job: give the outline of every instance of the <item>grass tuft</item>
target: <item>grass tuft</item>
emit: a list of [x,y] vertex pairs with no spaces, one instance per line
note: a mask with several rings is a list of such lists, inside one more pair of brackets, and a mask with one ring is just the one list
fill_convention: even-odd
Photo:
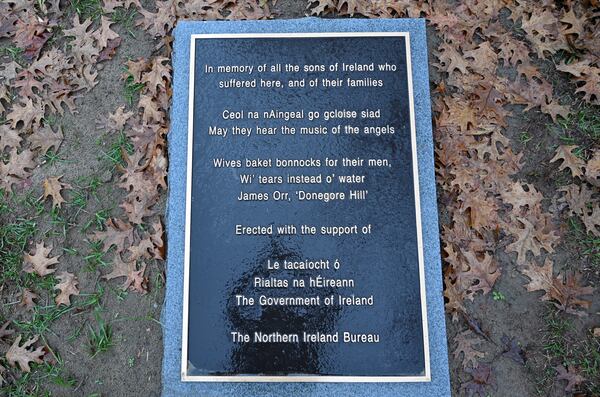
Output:
[[101,17],[103,13],[102,2],[99,0],[70,0],[70,5],[69,7],[70,11],[75,13],[79,16],[81,20],[88,19],[96,20]]

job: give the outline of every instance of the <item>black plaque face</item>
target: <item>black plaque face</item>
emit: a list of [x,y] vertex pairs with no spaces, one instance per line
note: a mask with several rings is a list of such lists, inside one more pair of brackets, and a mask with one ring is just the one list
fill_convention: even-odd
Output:
[[429,367],[415,141],[408,34],[399,33],[339,34],[197,35],[192,38],[190,100],[183,351],[183,380],[230,381],[245,379],[255,381],[429,381]]

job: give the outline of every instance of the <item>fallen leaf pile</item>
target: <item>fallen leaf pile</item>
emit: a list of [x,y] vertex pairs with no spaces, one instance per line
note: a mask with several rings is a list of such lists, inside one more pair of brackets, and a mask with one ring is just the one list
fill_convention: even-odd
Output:
[[[137,111],[126,111],[124,106],[120,107],[107,117],[107,122],[100,126],[110,134],[124,133],[133,143],[133,153],[122,152],[125,163],[120,169],[121,173],[119,187],[127,192],[125,200],[121,205],[127,219],[110,219],[104,232],[95,232],[93,239],[102,242],[104,250],[115,248],[112,272],[104,275],[103,279],[125,278],[121,289],[147,293],[148,281],[145,275],[148,259],[164,259],[163,226],[154,208],[167,186],[166,136],[168,129],[168,114],[172,91],[170,58],[158,55],[148,59],[129,60],[122,78],[143,86],[137,102]],[[226,0],[177,2],[168,0],[156,2],[156,12],[144,9],[137,2],[111,1],[105,9],[108,14],[113,8],[136,4],[142,16],[136,24],[160,41],[156,48],[166,48],[165,53],[170,54],[170,33],[177,19],[200,19],[207,20],[230,19],[256,19],[267,18],[270,14],[268,6],[261,7],[258,1],[248,0],[234,2]],[[152,223],[152,232],[142,232],[135,226],[144,223]]]
[[[451,220],[442,226],[442,240],[444,247],[446,308],[454,320],[469,319],[466,302],[490,292],[501,275],[513,269],[501,269],[495,258],[498,251],[503,250],[514,258],[515,267],[530,282],[525,284],[528,291],[543,291],[542,300],[551,301],[560,311],[584,316],[591,303],[583,297],[593,292],[593,288],[585,285],[578,270],[558,275],[552,256],[561,239],[560,212],[547,210],[551,203],[558,200],[564,210],[581,219],[588,233],[598,236],[600,231],[600,203],[598,199],[600,151],[589,152],[582,158],[574,153],[575,146],[560,146],[552,160],[582,183],[564,187],[560,199],[544,196],[534,185],[518,178],[525,160],[510,147],[510,140],[505,134],[509,118],[534,109],[546,113],[553,122],[567,118],[572,111],[571,107],[557,98],[547,70],[541,71],[544,60],[563,53],[563,60],[554,67],[554,74],[571,74],[575,86],[572,94],[592,106],[600,103],[600,20],[596,1],[541,2],[508,0],[451,2],[443,0],[415,1],[318,0],[309,2],[308,11],[313,15],[329,15],[377,17],[425,17],[440,39],[437,47],[432,50],[437,60],[433,65],[439,73],[433,73],[437,183],[441,189],[440,204],[447,209]],[[456,335],[454,354],[474,379],[463,385],[463,391],[470,395],[486,395],[485,386],[494,383],[491,366],[478,362],[484,356],[475,348],[477,341],[470,329]],[[546,260],[542,267],[538,258]]]

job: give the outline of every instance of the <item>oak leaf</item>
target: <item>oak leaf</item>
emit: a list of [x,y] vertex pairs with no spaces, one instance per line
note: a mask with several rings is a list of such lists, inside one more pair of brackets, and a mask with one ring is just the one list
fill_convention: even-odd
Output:
[[596,150],[592,155],[592,156],[588,161],[586,165],[586,169],[585,174],[587,180],[592,184],[600,188],[600,150]]
[[153,233],[149,236],[154,246],[153,250],[152,250],[154,258],[161,260],[165,258],[164,234],[163,225],[160,219],[152,224]]
[[469,72],[467,68],[469,64],[464,57],[456,50],[454,46],[448,43],[442,43],[440,46],[436,55],[440,61],[440,63],[435,65],[437,68],[449,74],[453,73],[455,70],[459,70],[463,74],[468,74]]
[[522,183],[517,181],[505,187],[501,194],[502,199],[505,203],[510,204],[515,212],[523,210],[528,210],[532,212],[541,211],[541,204],[543,196],[532,184]]
[[114,22],[102,15],[100,24],[100,28],[94,31],[92,35],[96,40],[99,46],[103,49],[107,47],[110,41],[119,38],[119,35],[110,28],[110,27]]
[[127,249],[130,253],[129,261],[136,261],[140,259],[152,259],[152,254],[154,250],[154,245],[149,236],[146,238],[141,240],[136,244],[132,245]]
[[589,60],[584,59],[578,61],[567,64],[564,60],[558,65],[556,67],[557,70],[569,73],[576,77],[581,77],[582,75],[586,75],[591,73],[591,66]]
[[446,275],[444,279],[444,296],[447,300],[445,307],[446,311],[450,313],[452,317],[452,321],[458,321],[459,314],[465,313],[464,300],[464,294],[461,290],[458,282],[454,282],[449,275]]
[[553,54],[561,50],[568,50],[569,48],[567,41],[560,31],[559,21],[550,10],[546,9],[540,10],[535,8],[528,17],[523,18],[522,25],[522,29],[526,31],[527,37],[535,49],[539,58],[544,60],[547,52]]
[[157,12],[155,13],[150,12],[141,7],[139,11],[143,18],[137,22],[136,26],[140,26],[149,33],[152,37],[163,37],[169,33],[172,29],[176,19],[175,16],[175,8],[174,1],[170,0],[162,1],[158,0],[156,3]]
[[133,227],[132,225],[117,218],[109,218],[106,223],[106,231],[96,231],[93,238],[97,241],[102,241],[103,245],[103,250],[107,251],[114,245],[118,252],[122,252],[125,248],[133,243]]
[[576,93],[580,92],[584,93],[583,99],[588,102],[592,104],[600,104],[600,67],[591,67],[589,73],[579,79],[579,83],[583,83],[578,89],[577,87]]
[[556,244],[559,238],[553,231],[545,232],[545,227],[537,227],[524,217],[517,217],[518,222],[523,225],[523,228],[513,227],[510,228],[510,233],[516,236],[517,240],[506,247],[507,252],[517,252],[517,263],[520,265],[526,263],[527,257],[527,252],[532,252],[535,256],[539,256],[542,248],[550,253],[554,252],[553,245]]
[[148,124],[155,123],[162,123],[165,117],[164,112],[160,108],[154,97],[150,95],[142,94],[140,97],[138,104],[138,108],[143,109],[142,117],[144,122]]
[[518,363],[525,366],[526,360],[526,353],[518,342],[514,339],[512,339],[505,335],[502,336],[501,341],[504,346],[503,350],[502,355],[509,358]]
[[145,58],[139,58],[136,60],[131,60],[125,63],[127,70],[121,77],[124,81],[131,76],[133,80],[133,83],[141,83],[142,75],[150,66],[150,62]]
[[310,15],[320,16],[325,15],[331,12],[336,9],[336,5],[333,2],[333,0],[315,0],[308,2],[307,7],[310,11]]
[[116,53],[117,48],[121,45],[122,41],[121,37],[116,38],[108,40],[107,46],[103,49],[99,53],[97,61],[100,62],[112,59]]
[[2,124],[0,127],[0,153],[4,151],[7,147],[10,148],[19,148],[22,141],[22,139],[18,132],[7,124]]
[[30,61],[36,58],[46,42],[53,34],[48,30],[54,25],[49,23],[48,19],[42,18],[32,13],[27,12],[27,13],[20,14],[22,15],[16,22],[17,29],[13,40],[17,46],[24,50],[23,57]]
[[573,391],[574,388],[582,384],[586,379],[581,375],[579,370],[577,367],[569,365],[568,369],[561,365],[554,368],[558,373],[556,379],[560,381],[561,380],[566,380],[567,384],[564,390],[569,393]]
[[475,349],[475,345],[479,344],[482,342],[470,336],[474,336],[474,333],[468,329],[457,334],[454,339],[457,344],[457,346],[453,352],[454,357],[457,361],[461,356],[461,352],[463,356],[462,363],[463,368],[471,367],[475,367],[479,359],[485,357],[485,353],[479,351]]
[[585,19],[577,16],[575,13],[573,7],[569,11],[564,13],[564,14],[559,21],[568,26],[561,26],[562,34],[567,35],[573,35],[580,36],[584,33],[585,27],[584,23]]
[[559,189],[559,192],[565,193],[565,196],[559,199],[558,201],[568,204],[569,214],[572,215],[582,217],[588,212],[590,207],[589,204],[593,202],[593,196],[594,192],[585,184],[578,185],[574,184],[570,184]]
[[25,342],[20,347],[21,335],[19,335],[6,353],[6,360],[10,366],[14,367],[18,364],[22,372],[30,372],[31,370],[29,365],[30,361],[39,364],[43,362],[43,357],[45,354],[43,345],[34,350],[30,348],[39,338],[39,336],[35,336]]
[[557,161],[561,160],[563,161],[559,168],[559,170],[569,169],[573,177],[580,177],[583,175],[583,171],[585,167],[585,162],[571,152],[578,147],[575,145],[560,145],[557,149],[554,157],[550,161],[551,163]]
[[498,61],[497,54],[488,41],[484,41],[475,48],[471,50],[464,51],[464,57],[468,59],[472,59],[470,66],[475,72],[483,76],[494,75],[496,70]]
[[134,224],[139,224],[143,223],[143,218],[154,215],[156,213],[151,209],[158,202],[158,194],[143,194],[141,195],[129,195],[126,199],[120,206],[126,213],[129,221]]
[[164,57],[155,57],[152,61],[152,65],[150,70],[143,74],[141,81],[152,94],[155,95],[161,90],[165,88],[171,78],[171,69],[168,58]]
[[546,293],[540,299],[546,301],[552,301],[557,308],[572,314],[583,314],[575,310],[577,306],[588,308],[591,304],[591,302],[581,299],[580,296],[590,295],[593,291],[593,287],[583,287],[579,285],[580,279],[580,275],[573,273],[568,273],[565,278],[560,274],[554,277],[553,272],[553,264],[551,260],[547,258],[543,266],[539,266],[534,263],[529,263],[522,271],[530,280],[526,287],[529,292],[542,290]]
[[502,40],[502,42],[498,48],[499,50],[498,58],[503,60],[505,65],[509,64],[515,66],[521,62],[526,62],[529,57],[529,49],[526,44],[519,40],[515,40],[508,33],[506,39]]
[[147,279],[144,275],[146,267],[145,262],[138,269],[135,261],[125,262],[122,260],[120,254],[116,253],[113,262],[113,270],[108,274],[101,277],[107,280],[109,280],[116,278],[125,277],[126,279],[121,287],[124,291],[128,289],[144,294],[147,292]]
[[20,123],[23,129],[30,130],[34,124],[41,125],[41,121],[44,116],[44,109],[38,104],[33,102],[32,98],[27,98],[24,103],[20,102],[13,104],[13,110],[7,115],[7,119],[11,121],[11,127],[15,129]]
[[116,8],[119,8],[124,7],[124,1],[122,0],[103,0],[103,7],[102,7],[105,13],[110,13],[114,12]]
[[109,114],[106,122],[98,125],[98,129],[105,129],[109,132],[119,132],[123,130],[127,123],[135,113],[131,112],[125,112],[125,106],[120,106],[113,113]]
[[60,293],[56,296],[55,301],[57,305],[63,304],[70,307],[70,297],[73,295],[79,295],[78,281],[76,276],[71,273],[63,271],[55,277],[61,282],[54,287],[55,290],[60,290]]
[[39,296],[29,289],[28,288],[24,288],[21,295],[21,299],[19,303],[19,306],[26,308],[27,310],[31,310],[35,305],[34,299],[35,300],[39,298]]
[[13,185],[19,181],[29,177],[32,169],[36,167],[36,165],[33,159],[34,155],[32,151],[26,149],[20,152],[13,148],[10,153],[8,163],[4,163],[0,158],[0,186],[7,190],[11,190]]
[[7,328],[11,325],[11,321],[6,321],[0,328],[0,339],[4,338],[13,334],[14,332],[15,331]]
[[45,179],[43,183],[44,191],[43,196],[44,200],[51,196],[52,200],[52,204],[53,208],[60,208],[62,203],[66,201],[63,199],[61,192],[64,189],[71,189],[71,185],[61,182],[62,175],[57,177],[50,177]]
[[486,390],[487,387],[495,388],[496,384],[496,379],[491,366],[485,363],[479,363],[476,368],[467,368],[464,370],[472,376],[471,380],[461,385],[461,391],[464,391],[468,396],[472,396],[476,395],[481,396],[486,396],[489,394]]
[[542,112],[547,114],[551,116],[552,119],[556,124],[557,120],[557,116],[561,116],[562,118],[566,120],[571,111],[570,107],[566,105],[561,105],[554,99],[547,103],[545,102],[541,103],[540,108]]
[[[266,1],[258,0],[240,0],[233,2],[229,2],[224,10],[228,13],[225,18],[229,20],[252,20],[265,19],[270,17],[270,11]],[[356,0],[349,0],[352,1]]]
[[59,263],[58,259],[59,259],[61,255],[50,257],[50,253],[54,247],[50,244],[47,248],[44,242],[36,243],[35,253],[28,253],[24,255],[24,262],[23,271],[30,273],[36,273],[40,276],[44,276],[53,273],[57,270],[49,267]]
[[491,255],[484,253],[484,255],[481,259],[471,252],[467,251],[463,251],[462,253],[466,261],[468,268],[457,273],[457,279],[464,291],[467,291],[467,295],[471,300],[476,292],[481,291],[484,295],[490,292],[501,273],[498,269],[496,264]]
[[28,138],[32,149],[40,149],[40,153],[44,154],[51,148],[53,148],[55,153],[59,149],[63,141],[64,137],[62,127],[59,127],[56,132],[49,126],[45,126],[40,128],[36,128],[32,134]]

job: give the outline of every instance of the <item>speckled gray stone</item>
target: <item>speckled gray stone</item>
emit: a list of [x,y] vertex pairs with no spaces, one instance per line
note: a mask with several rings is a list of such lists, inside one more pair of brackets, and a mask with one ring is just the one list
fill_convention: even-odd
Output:
[[[171,129],[169,133],[169,190],[167,212],[167,235],[168,251],[166,296],[161,321],[164,327],[163,396],[261,396],[450,396],[447,347],[444,314],[434,168],[425,21],[421,19],[383,19],[375,20],[306,18],[295,20],[217,22],[179,22],[175,30],[173,97],[171,113]],[[409,31],[410,37],[417,136],[418,158],[426,279],[426,289],[432,381],[425,383],[199,383],[181,382],[181,345],[185,206],[188,94],[190,35],[200,33],[311,32],[352,32]]]

